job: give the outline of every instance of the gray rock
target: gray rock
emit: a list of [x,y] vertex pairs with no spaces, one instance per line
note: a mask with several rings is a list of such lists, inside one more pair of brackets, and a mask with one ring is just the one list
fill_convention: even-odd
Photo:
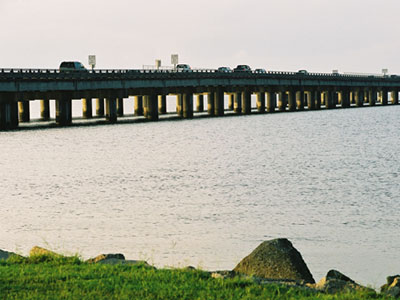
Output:
[[313,277],[299,252],[295,249],[289,240],[282,238],[263,242],[249,255],[242,260],[234,269],[235,272],[252,276],[269,279],[285,279],[299,281],[303,281],[307,283],[315,283]]
[[96,258],[92,258],[86,261],[89,263],[98,263],[105,260],[112,260],[110,259],[119,260],[125,260],[125,258],[123,254],[117,253],[119,254],[101,254],[95,257]]
[[5,251],[0,249],[0,260],[7,260],[10,256],[14,255],[18,255],[12,252]]
[[336,270],[330,270],[324,278],[323,278],[317,283],[309,286],[318,290],[331,294],[335,294],[339,292],[353,292],[362,290],[370,292],[375,294],[374,290],[360,285],[358,284],[350,278]]
[[400,275],[394,275],[396,276],[391,276],[387,277],[387,284],[383,285],[381,288],[381,293],[382,293],[395,298],[400,298]]

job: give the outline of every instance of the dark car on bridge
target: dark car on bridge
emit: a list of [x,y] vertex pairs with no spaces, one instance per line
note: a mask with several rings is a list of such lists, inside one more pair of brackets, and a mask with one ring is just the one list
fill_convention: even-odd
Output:
[[59,68],[60,72],[87,72],[88,70],[84,67],[82,63],[75,61],[65,61],[61,63]]
[[239,65],[232,71],[237,72],[251,72],[251,68],[247,65]]

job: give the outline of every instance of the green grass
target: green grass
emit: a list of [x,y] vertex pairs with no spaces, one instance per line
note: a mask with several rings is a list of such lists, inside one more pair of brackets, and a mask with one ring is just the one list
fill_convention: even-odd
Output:
[[291,288],[274,285],[259,285],[251,281],[238,278],[226,279],[214,279],[206,272],[198,270],[178,269],[156,269],[143,265],[130,266],[126,265],[105,265],[84,263],[77,257],[66,257],[42,255],[27,258],[13,257],[6,261],[0,261],[0,299],[169,299],[271,299],[387,299],[371,293],[343,294],[332,296]]

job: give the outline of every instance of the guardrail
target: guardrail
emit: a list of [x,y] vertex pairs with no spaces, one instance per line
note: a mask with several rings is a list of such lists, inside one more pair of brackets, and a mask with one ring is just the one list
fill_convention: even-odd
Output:
[[395,78],[400,79],[400,76],[394,75],[390,75],[363,73],[319,73],[307,72],[307,73],[287,71],[268,71],[265,73],[255,73],[254,71],[248,72],[220,72],[215,69],[194,69],[190,70],[174,69],[96,69],[92,70],[90,69],[82,71],[61,71],[58,69],[34,69],[12,68],[0,68],[0,75],[67,75],[73,77],[77,77],[89,75],[116,75],[120,74],[124,75],[137,74],[171,74],[188,73],[186,74],[195,73],[210,73],[227,76],[234,76],[243,75],[263,77],[280,76],[298,76],[303,78],[312,77],[339,78],[354,78],[359,79],[363,78],[368,79],[375,78],[379,79],[386,78]]

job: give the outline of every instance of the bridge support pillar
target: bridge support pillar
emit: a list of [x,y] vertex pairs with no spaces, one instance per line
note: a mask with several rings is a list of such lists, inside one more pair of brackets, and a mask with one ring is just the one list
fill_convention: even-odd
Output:
[[384,90],[380,91],[380,96],[382,105],[387,105],[388,103],[388,91],[386,89],[382,89]]
[[166,102],[167,96],[165,95],[159,95],[158,98],[158,110],[159,114],[166,114],[167,112]]
[[317,90],[318,91],[314,91],[315,99],[315,108],[316,110],[320,110],[321,108],[323,94],[322,92]]
[[355,98],[356,106],[361,107],[364,105],[364,92],[363,90],[359,90],[354,93]]
[[64,126],[69,125],[72,123],[72,100],[61,97],[60,99],[56,99],[56,124],[60,126]]
[[251,112],[251,92],[247,90],[246,90],[242,92],[242,114],[250,114]]
[[342,108],[349,108],[350,106],[350,91],[346,90],[342,90],[340,93],[341,105]]
[[274,91],[268,91],[266,94],[266,111],[270,113],[275,112],[276,102],[276,95]]
[[222,88],[218,88],[215,93],[215,99],[214,97],[215,103],[215,116],[223,116],[224,114],[224,92]]
[[307,108],[310,110],[315,110],[315,100],[316,92],[314,91],[311,91],[307,92]]
[[199,112],[203,112],[204,110],[204,95],[200,94],[196,96],[196,111]]
[[47,99],[42,99],[44,100],[40,100],[40,115],[42,120],[45,121],[49,120],[50,118],[50,101]]
[[368,95],[369,103],[370,106],[375,106],[377,99],[377,91],[374,89],[372,89],[368,91]]
[[30,102],[28,101],[20,101],[19,103],[18,101],[19,113],[19,121],[22,122],[29,122],[30,120]]
[[134,115],[137,116],[143,116],[143,96],[134,96]]
[[207,107],[208,115],[213,116],[215,115],[215,92],[210,92],[208,93],[207,94],[207,103],[208,103]]
[[109,97],[105,99],[105,112],[106,120],[111,123],[116,123],[117,121],[117,99],[113,97]]
[[176,112],[179,117],[183,117],[183,95],[181,94],[177,94],[176,97]]
[[264,113],[265,111],[265,103],[266,93],[264,92],[257,92],[257,102],[256,100],[257,111],[260,113]]
[[288,94],[288,110],[291,111],[295,111],[296,109],[296,92],[294,91],[289,91]]
[[228,103],[228,109],[230,110],[234,110],[234,94],[232,93],[229,94]]
[[288,96],[287,92],[283,91],[284,92],[279,92],[278,107],[279,111],[285,111],[286,109],[287,104],[288,100]]
[[156,94],[152,94],[144,96],[144,102],[143,100],[144,108],[144,117],[148,119],[149,120],[154,120],[152,121],[158,120],[159,115],[158,114],[158,95]]
[[325,99],[325,106],[327,109],[331,109],[336,107],[335,100],[335,94],[337,94],[333,91],[327,91],[325,94],[324,101]]
[[193,118],[193,94],[191,93],[186,93],[182,94],[182,102],[183,118],[188,119]]
[[242,110],[242,92],[235,92],[234,95],[234,112],[238,114],[241,114]]
[[96,116],[101,117],[103,117],[105,113],[104,106],[104,98],[97,98],[96,101]]
[[83,118],[88,119],[92,118],[92,99],[90,98],[83,98],[82,101],[82,112]]
[[297,91],[296,94],[296,102],[297,110],[304,110],[304,107],[305,95],[304,91]]
[[398,90],[395,90],[390,92],[391,94],[391,104],[397,105],[399,103],[399,99]]
[[117,116],[119,117],[123,117],[124,115],[124,99],[122,98],[117,98],[116,101]]
[[17,128],[19,123],[18,118],[18,103],[13,101],[8,101],[4,102],[0,102],[0,130],[4,130],[13,129]]

